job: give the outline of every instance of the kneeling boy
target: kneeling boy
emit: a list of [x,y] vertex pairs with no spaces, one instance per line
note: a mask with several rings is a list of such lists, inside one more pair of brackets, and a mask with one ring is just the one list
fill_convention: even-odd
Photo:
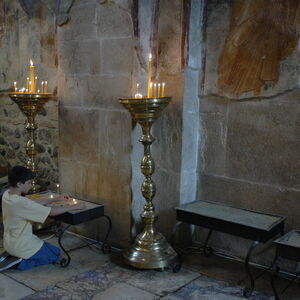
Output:
[[44,206],[54,201],[63,201],[68,199],[68,195],[60,195],[53,198],[43,197],[34,201],[20,195],[28,193],[32,186],[31,181],[33,177],[32,171],[22,166],[15,166],[8,173],[9,189],[3,194],[2,201],[2,209],[4,229],[4,237],[3,239],[5,251],[12,256],[0,269],[1,271],[17,264],[16,268],[20,270],[25,270],[36,266],[48,264],[55,262],[59,257],[60,253],[60,249],[53,245],[43,241],[33,234],[32,229],[32,222],[43,223],[48,216],[55,216],[72,210],[83,209],[84,205],[80,203],[69,206],[53,207]]

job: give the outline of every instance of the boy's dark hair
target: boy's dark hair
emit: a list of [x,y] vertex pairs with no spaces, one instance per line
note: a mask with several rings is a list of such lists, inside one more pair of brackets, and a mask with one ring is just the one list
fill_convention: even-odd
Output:
[[12,168],[11,168],[8,173],[8,180],[9,186],[14,187],[16,187],[18,182],[20,182],[24,184],[25,182],[34,178],[34,176],[33,172],[29,169],[25,167],[21,166],[16,166]]

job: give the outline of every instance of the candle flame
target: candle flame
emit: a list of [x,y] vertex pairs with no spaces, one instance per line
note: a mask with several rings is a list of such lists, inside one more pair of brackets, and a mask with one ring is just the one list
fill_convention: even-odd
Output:
[[153,84],[151,81],[150,86],[152,89]]
[[16,83],[18,82],[14,81],[14,85],[18,84]]
[[33,66],[33,62],[30,58],[30,66]]
[[159,82],[158,84],[159,88],[161,85]]
[[162,84],[163,88],[165,85],[164,81]]
[[153,59],[152,58],[152,54],[150,52],[149,56],[149,60]]
[[139,83],[137,83],[137,89],[139,87]]

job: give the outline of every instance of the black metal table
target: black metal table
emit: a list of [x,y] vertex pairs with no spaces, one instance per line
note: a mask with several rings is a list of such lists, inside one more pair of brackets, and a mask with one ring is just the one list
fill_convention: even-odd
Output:
[[255,283],[255,279],[249,268],[249,260],[254,249],[261,243],[265,243],[279,234],[283,234],[285,217],[281,216],[262,213],[255,211],[232,207],[224,204],[206,201],[197,201],[182,205],[176,208],[176,218],[178,222],[175,226],[173,232],[173,238],[180,224],[185,223],[201,226],[209,229],[204,245],[201,249],[204,254],[208,255],[212,254],[213,249],[207,246],[213,230],[230,234],[253,241],[247,253],[245,260],[245,269],[250,281],[250,288],[244,288],[244,296],[249,297],[252,293]]
[[58,238],[58,242],[60,247],[66,255],[68,259],[62,258],[60,262],[61,267],[66,267],[70,264],[71,258],[68,252],[72,251],[73,249],[66,250],[63,246],[61,241],[64,233],[70,226],[75,225],[81,224],[94,219],[102,217],[106,218],[108,222],[108,229],[106,233],[105,237],[103,241],[97,241],[90,243],[84,245],[83,247],[94,244],[101,243],[102,245],[102,250],[104,254],[110,251],[110,247],[107,243],[108,238],[112,227],[112,223],[110,217],[104,214],[104,204],[97,204],[81,200],[76,199],[77,202],[83,202],[85,205],[85,209],[81,210],[70,211],[63,214],[50,217],[57,221],[55,227],[55,234]]
[[[278,293],[276,289],[274,280],[280,270],[279,264],[282,257],[283,258],[288,259],[293,261],[300,262],[300,230],[292,230],[273,242],[276,244],[276,257],[274,261],[273,272],[271,276],[271,283],[275,298],[275,300],[279,300],[280,298]],[[299,270],[291,282],[282,290],[281,294],[283,294],[287,289],[297,278],[300,274]]]

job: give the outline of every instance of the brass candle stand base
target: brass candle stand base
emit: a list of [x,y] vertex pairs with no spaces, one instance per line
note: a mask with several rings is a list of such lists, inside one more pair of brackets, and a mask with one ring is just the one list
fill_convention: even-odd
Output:
[[131,113],[133,119],[141,125],[143,134],[140,140],[144,147],[144,155],[141,162],[141,170],[145,178],[141,188],[142,194],[146,201],[141,217],[145,226],[143,231],[135,239],[134,243],[127,249],[123,253],[125,260],[131,266],[142,269],[160,269],[171,265],[176,260],[177,255],[173,248],[169,245],[164,236],[155,230],[154,225],[158,218],[155,214],[154,207],[152,200],[155,195],[156,189],[155,185],[150,176],[154,173],[154,161],[151,156],[150,147],[155,138],[151,135],[151,129],[152,125],[159,116],[161,112],[171,101],[171,97],[161,97],[159,98],[122,98],[118,101]]
[[34,179],[32,181],[32,191],[33,193],[37,192],[36,176],[38,171],[35,159],[36,153],[37,155],[35,140],[35,132],[38,127],[37,123],[35,121],[35,116],[42,108],[47,101],[52,98],[52,94],[45,93],[41,94],[29,93],[12,93],[8,96],[15,102],[27,118],[26,126],[25,127],[28,133],[28,138],[25,149],[28,156],[27,164],[26,164],[28,168],[32,171],[34,175]]

